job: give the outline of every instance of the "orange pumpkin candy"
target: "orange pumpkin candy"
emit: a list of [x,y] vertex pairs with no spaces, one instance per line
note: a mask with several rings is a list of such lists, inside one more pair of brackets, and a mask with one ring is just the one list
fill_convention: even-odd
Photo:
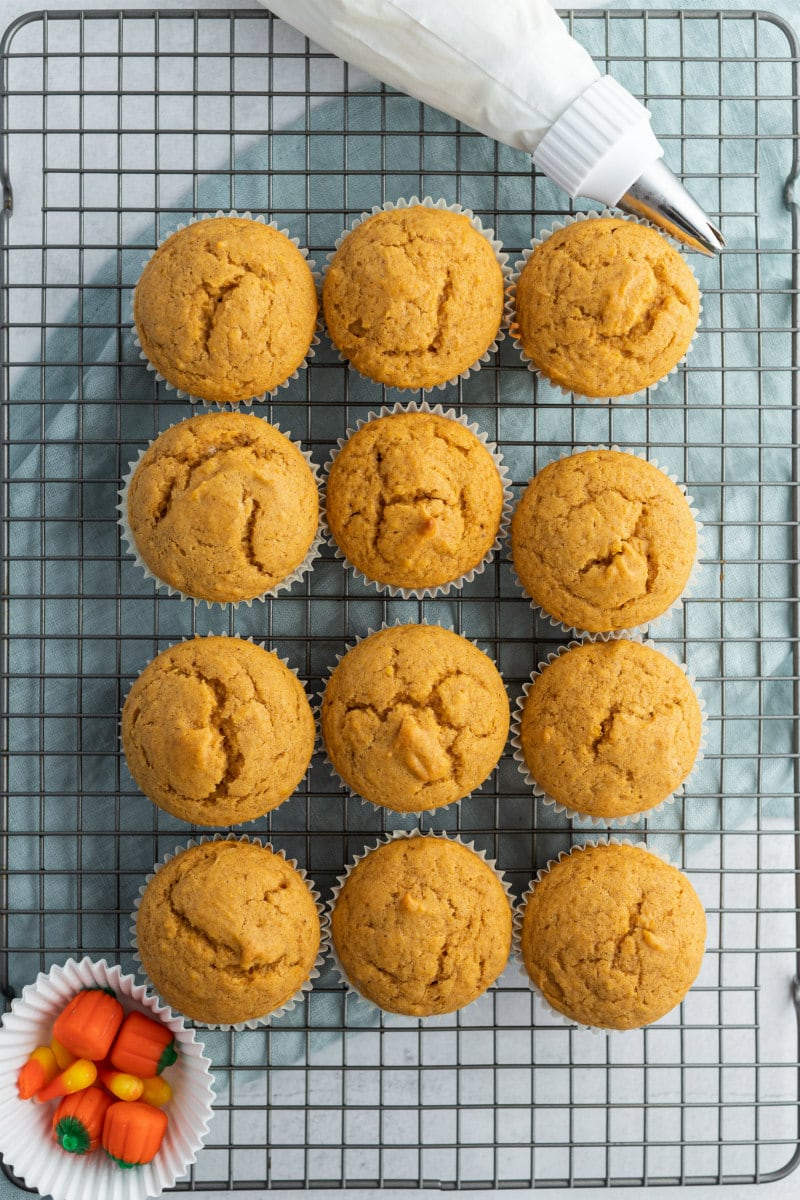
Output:
[[149,1162],[154,1158],[160,1148],[168,1123],[167,1115],[160,1109],[139,1101],[116,1101],[109,1106],[106,1112],[103,1126],[102,1143],[108,1155],[123,1169]]

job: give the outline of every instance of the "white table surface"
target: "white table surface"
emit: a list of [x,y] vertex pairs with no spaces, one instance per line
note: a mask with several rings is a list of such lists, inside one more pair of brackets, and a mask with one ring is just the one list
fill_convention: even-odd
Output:
[[[38,9],[103,9],[168,7],[172,9],[237,8],[260,8],[259,0],[171,0],[167,4],[155,4],[150,0],[127,0],[123,4],[110,0],[18,0],[0,0],[0,30],[4,30],[10,23],[23,13]],[[692,1188],[688,1195],[691,1200],[795,1200],[800,1194],[800,1171],[784,1179],[762,1185],[731,1185],[721,1190],[718,1186],[700,1186]],[[687,1188],[657,1186],[652,1188],[603,1188],[579,1189],[580,1200],[640,1200],[645,1197],[655,1200],[687,1200]],[[201,1192],[207,1200],[222,1200],[234,1194],[241,1200],[263,1199],[267,1194],[277,1200],[298,1200],[297,1190],[262,1192]],[[381,1200],[431,1200],[444,1194],[439,1190],[410,1191],[406,1189],[383,1189],[373,1194]],[[519,1200],[523,1197],[530,1198],[534,1193],[526,1189],[514,1189],[509,1191],[469,1190],[470,1200],[495,1200],[501,1195],[506,1200]],[[328,1190],[316,1189],[312,1197],[329,1197],[341,1200],[363,1200],[374,1193],[368,1189]],[[787,3],[773,0],[763,6],[790,16],[794,14],[800,26],[800,14]],[[535,1196],[547,1200],[564,1197],[565,1189],[535,1189]],[[638,1],[606,0],[605,7],[624,7],[639,6]],[[671,0],[670,7],[701,7],[697,0]],[[562,0],[564,7],[602,6],[587,4],[585,0]],[[754,7],[750,4],[729,0],[723,7]]]

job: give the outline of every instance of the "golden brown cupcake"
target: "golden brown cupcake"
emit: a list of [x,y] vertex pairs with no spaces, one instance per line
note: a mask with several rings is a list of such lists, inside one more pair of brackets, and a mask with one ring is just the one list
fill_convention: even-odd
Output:
[[306,258],[283,233],[253,219],[217,217],[196,222],[166,238],[146,265],[134,292],[134,323],[145,356],[167,382],[193,396],[220,403],[248,400],[271,390],[287,380],[306,358],[313,338],[318,310],[316,286]]
[[301,451],[271,424],[251,414],[228,412],[199,415],[169,428],[152,443],[135,468],[122,503],[136,552],[156,579],[191,597],[219,603],[249,601],[274,589],[304,563],[317,533],[319,517],[318,489],[315,477]]
[[481,564],[490,552],[501,527],[505,489],[494,458],[478,437],[458,421],[428,412],[400,412],[371,420],[349,438],[330,466],[327,487],[327,518],[333,538],[347,559],[369,579],[381,585],[410,590],[440,587],[458,580]]
[[683,999],[699,973],[705,948],[706,922],[703,905],[685,874],[640,847],[611,843],[576,850],[552,866],[535,885],[525,905],[521,926],[521,953],[528,976],[554,1009],[580,1024],[613,1029],[629,1029],[647,1025],[665,1015]]
[[597,818],[624,817],[650,810],[676,790],[692,769],[700,747],[702,719],[699,701],[684,671],[658,650],[626,639],[584,643],[557,656],[536,676],[525,700],[519,721],[519,742],[525,766],[541,789],[573,812]]
[[328,680],[321,707],[321,725],[328,755],[337,773],[354,792],[376,804],[402,813],[435,809],[463,798],[486,780],[501,756],[509,729],[509,706],[502,678],[491,660],[468,640],[437,626],[409,625],[386,628],[361,641],[345,655]]
[[512,517],[511,540],[514,565],[526,593],[547,613],[567,626],[591,632],[622,630],[646,624],[662,614],[680,597],[689,580],[697,552],[697,529],[686,495],[658,468],[632,454],[604,449],[587,451],[550,463],[530,481]]
[[186,1016],[207,1024],[235,1024],[265,1017],[291,1000],[311,976],[320,946],[320,922],[317,907],[306,881],[284,857],[252,841],[207,841],[180,852],[153,874],[142,895],[136,918],[136,940],[144,971],[164,1001]]
[[327,271],[323,287],[323,311],[332,342],[359,372],[378,382],[402,388],[430,388],[451,380],[476,363],[494,342],[501,324],[504,304],[504,276],[491,244],[465,215],[420,205],[375,213],[346,234]]
[[364,997],[384,1010],[419,1017],[452,1012],[474,1001],[495,981],[506,965],[511,945],[512,917],[508,899],[496,872],[473,851],[457,841],[427,836],[394,839],[374,849],[349,872],[332,908],[332,935],[334,947],[348,982]]
[[129,770],[142,791],[162,809],[181,819],[202,825],[228,826],[255,819],[278,806],[292,794],[305,774],[314,749],[315,729],[313,714],[301,682],[274,654],[234,637],[205,637],[183,642],[164,651],[151,661],[133,684],[122,711],[122,742]]
[[536,246],[518,278],[512,332],[533,364],[554,384],[590,397],[617,397],[632,394],[661,380],[686,354],[699,321],[700,297],[697,282],[688,264],[663,236],[653,229],[622,218],[600,218],[569,223]]

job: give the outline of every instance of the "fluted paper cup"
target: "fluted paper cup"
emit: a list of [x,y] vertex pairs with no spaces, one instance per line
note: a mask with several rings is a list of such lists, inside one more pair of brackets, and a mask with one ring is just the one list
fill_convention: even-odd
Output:
[[[195,1033],[131,975],[123,974],[118,966],[85,957],[79,961],[72,958],[42,974],[13,1001],[0,1030],[0,1150],[6,1163],[29,1187],[56,1200],[140,1200],[158,1196],[186,1175],[203,1145],[212,1115],[213,1096],[210,1064]],[[52,1135],[51,1123],[58,1104],[19,1100],[17,1093],[17,1075],[33,1049],[51,1041],[53,1021],[81,989],[111,986],[126,1012],[139,1012],[165,1025],[175,1036],[178,1058],[166,1075],[175,1094],[165,1109],[169,1123],[163,1143],[152,1162],[124,1171],[101,1149],[82,1157],[62,1151]]]

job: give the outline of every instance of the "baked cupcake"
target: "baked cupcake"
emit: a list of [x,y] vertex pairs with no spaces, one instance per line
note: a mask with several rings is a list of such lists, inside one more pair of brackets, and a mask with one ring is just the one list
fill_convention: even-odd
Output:
[[316,478],[302,452],[274,426],[250,413],[230,412],[199,415],[169,428],[151,444],[133,470],[121,504],[123,528],[140,560],[156,580],[190,597],[221,603],[248,602],[281,586],[288,586],[311,566],[319,520],[319,500]]
[[192,845],[165,862],[146,883],[136,914],[136,942],[143,969],[159,995],[176,1010],[200,1023],[230,1025],[260,1020],[288,1004],[310,980],[321,944],[320,921],[314,897],[302,875],[280,854],[259,843],[242,840],[211,840]]
[[274,653],[234,637],[201,637],[170,647],[149,663],[130,690],[122,712],[122,742],[129,770],[141,790],[158,806],[178,818],[201,825],[230,826],[255,819],[278,806],[292,794],[306,772],[314,749],[315,722],[304,688],[296,676]]
[[363,997],[383,1010],[419,1017],[453,1012],[472,1002],[492,984],[506,966],[511,944],[512,914],[506,891],[495,870],[465,844],[440,837],[415,836],[396,838],[373,849],[349,871],[333,904],[331,921],[333,945],[346,981]]
[[647,624],[670,608],[687,586],[697,554],[697,527],[686,495],[661,469],[635,455],[612,449],[593,449],[550,463],[530,481],[512,517],[511,542],[514,566],[523,588],[540,608],[567,627],[594,632],[628,629]]
[[681,1002],[699,973],[705,948],[706,920],[702,903],[685,874],[644,849],[630,844],[603,843],[570,852],[542,875],[525,901],[520,932],[520,947],[524,966],[533,984],[555,1010],[579,1024],[610,1029],[634,1029],[659,1019]]
[[691,771],[699,752],[702,729],[701,707],[685,672],[668,657],[653,648],[627,639],[584,642],[553,658],[534,679],[521,708],[518,738],[522,763],[538,786],[573,814],[606,819],[623,818],[651,810],[677,790]]
[[417,812],[438,808],[463,798],[483,783],[500,759],[509,731],[509,707],[503,681],[493,662],[470,641],[438,626],[408,625],[385,628],[362,640],[344,656],[328,680],[321,706],[321,727],[328,755],[336,772],[355,793],[379,806],[402,812]]
[[379,211],[346,233],[325,274],[322,296],[324,315],[330,337],[337,349],[361,373],[378,382],[401,388],[431,388],[454,379],[477,363],[495,341],[502,321],[504,304],[504,274],[490,239],[477,229],[466,214],[423,205]]
[[135,290],[133,312],[137,335],[146,359],[168,383],[192,396],[219,403],[235,403],[264,395],[289,379],[306,358],[313,339],[318,311],[316,285],[306,258],[284,233],[255,219],[219,217],[197,221],[169,236],[147,262]]
[[369,421],[348,438],[329,468],[326,495],[326,514],[332,537],[346,559],[376,585],[410,591],[443,588],[479,568],[492,550],[500,532],[504,508],[504,485],[495,458],[478,436],[458,420],[425,410],[395,412]]
[[638,392],[664,378],[686,354],[699,323],[700,293],[693,272],[677,250],[654,228],[617,217],[574,221],[550,234],[534,248],[517,279],[512,333],[533,365],[554,384],[590,397],[619,397]]

